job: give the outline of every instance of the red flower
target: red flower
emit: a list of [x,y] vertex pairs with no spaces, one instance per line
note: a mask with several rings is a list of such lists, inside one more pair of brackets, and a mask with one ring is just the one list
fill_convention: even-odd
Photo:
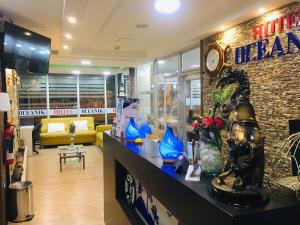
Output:
[[216,117],[214,117],[213,122],[213,126],[211,127],[216,128],[222,128],[223,126],[223,122],[220,118]]
[[204,116],[202,119],[202,121],[201,121],[205,129],[206,128],[207,128],[213,125],[213,118],[212,118],[208,116]]

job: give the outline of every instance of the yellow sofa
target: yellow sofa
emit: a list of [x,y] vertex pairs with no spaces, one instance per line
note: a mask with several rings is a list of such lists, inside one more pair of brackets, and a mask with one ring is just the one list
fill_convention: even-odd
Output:
[[98,125],[96,128],[96,144],[102,148],[103,148],[103,132],[106,131],[110,130],[112,127],[112,125]]
[[[88,131],[85,131],[75,132],[75,142],[76,144],[81,143],[95,143],[96,139],[96,131],[94,127],[94,118],[92,117],[66,117],[64,118],[50,118],[42,119],[41,122],[42,124],[40,134],[40,139],[41,147],[46,146],[48,146],[70,144],[69,131],[72,121],[78,121],[87,120],[88,126]],[[64,123],[65,125],[65,132],[54,132],[48,133],[48,123]]]

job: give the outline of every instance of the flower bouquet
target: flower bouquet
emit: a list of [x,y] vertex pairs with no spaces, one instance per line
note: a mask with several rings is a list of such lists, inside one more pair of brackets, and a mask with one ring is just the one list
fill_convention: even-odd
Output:
[[221,151],[222,143],[221,134],[221,130],[224,126],[224,122],[220,117],[207,115],[203,117],[195,119],[192,125],[194,130],[194,132],[198,133],[199,137],[200,158],[202,162],[202,172],[207,175],[211,175],[216,176],[221,172],[222,168],[222,156]]

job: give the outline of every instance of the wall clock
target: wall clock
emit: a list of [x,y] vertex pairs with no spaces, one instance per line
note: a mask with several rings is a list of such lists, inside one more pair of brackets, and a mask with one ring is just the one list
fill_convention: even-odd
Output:
[[205,56],[205,69],[207,73],[210,77],[214,77],[218,75],[222,70],[225,64],[224,51],[221,47],[217,42],[214,43],[209,45],[208,49]]

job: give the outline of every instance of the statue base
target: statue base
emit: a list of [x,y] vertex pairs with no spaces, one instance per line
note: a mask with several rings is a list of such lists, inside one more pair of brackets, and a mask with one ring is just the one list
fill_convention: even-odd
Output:
[[228,176],[225,180],[225,184],[219,184],[217,181],[218,178],[214,178],[211,183],[211,184],[208,189],[209,193],[215,198],[228,204],[241,207],[251,207],[262,206],[266,204],[268,202],[269,198],[268,194],[265,190],[261,189],[256,191],[251,191],[245,190],[241,191],[233,189],[232,188],[233,183],[235,179],[234,177],[230,176]]

